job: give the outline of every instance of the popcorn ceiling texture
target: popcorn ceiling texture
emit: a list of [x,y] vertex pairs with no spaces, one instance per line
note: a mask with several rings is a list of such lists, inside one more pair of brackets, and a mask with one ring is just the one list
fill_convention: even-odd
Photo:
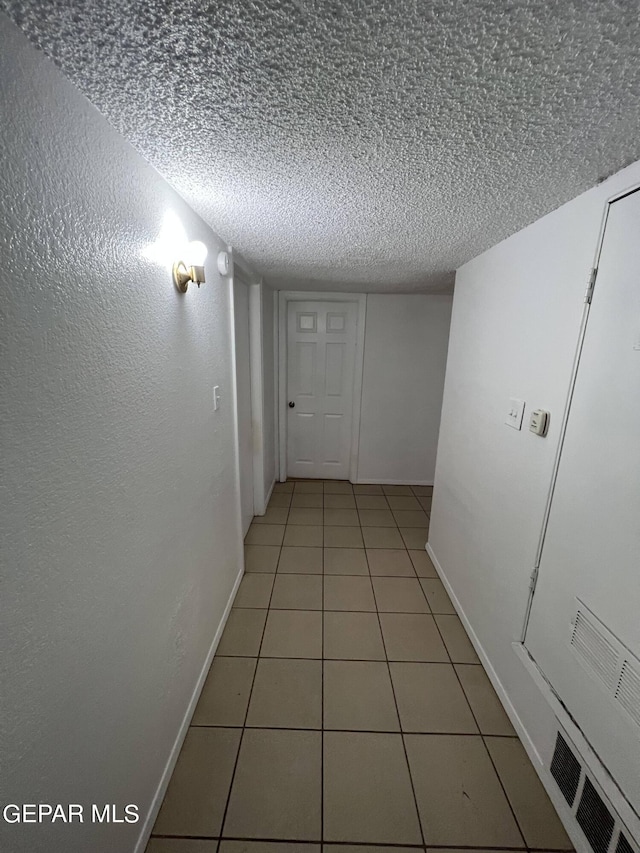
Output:
[[100,0],[0,0],[0,6],[215,229],[234,245],[271,284],[281,287],[401,291],[440,290],[450,285],[454,268],[640,157],[640,0],[342,0],[241,0],[204,3],[200,0]]

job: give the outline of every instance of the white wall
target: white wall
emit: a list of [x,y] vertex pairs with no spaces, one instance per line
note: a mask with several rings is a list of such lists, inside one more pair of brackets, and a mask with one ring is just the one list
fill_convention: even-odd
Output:
[[369,294],[367,298],[364,365],[358,473],[358,482],[397,482],[432,483],[434,476],[452,298],[444,295],[385,295]]
[[[591,270],[606,198],[640,181],[640,163],[635,164],[464,265],[457,273],[441,425],[429,545],[502,690],[518,716],[525,736],[546,761],[555,728],[549,709],[510,645],[520,639],[529,585],[575,351],[588,275]],[[503,424],[511,396],[526,400],[528,412],[539,406],[552,412],[548,438],[540,439],[525,429],[518,433]]]
[[262,288],[262,333],[263,355],[263,419],[264,441],[264,488],[265,500],[269,497],[277,476],[276,447],[277,443],[276,428],[276,390],[277,386],[276,377],[276,360],[277,348],[275,338],[275,301],[276,295],[273,289],[263,283]]
[[[133,803],[148,812],[242,565],[232,391],[229,285],[216,274],[215,257],[222,244],[213,233],[6,18],[0,16],[0,147],[3,153],[0,187],[1,360],[3,373],[1,509],[2,529],[1,712],[3,735],[0,801],[17,803]],[[10,826],[2,822],[0,848],[17,853],[132,850],[142,825]],[[145,256],[170,210],[179,216],[189,237],[208,244],[207,283],[180,296],[173,287],[168,270]],[[215,415],[212,407],[212,384],[220,385],[223,405]]]

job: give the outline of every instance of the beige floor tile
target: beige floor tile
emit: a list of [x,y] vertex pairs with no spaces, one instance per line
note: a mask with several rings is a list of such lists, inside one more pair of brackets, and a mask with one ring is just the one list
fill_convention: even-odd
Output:
[[241,729],[211,728],[189,728],[165,797],[153,830],[156,835],[215,836],[219,835],[241,735]]
[[356,503],[353,494],[328,494],[324,493],[324,505],[325,509],[356,509]]
[[363,660],[385,660],[385,652],[377,614],[364,612],[324,612],[324,659]]
[[294,493],[303,494],[322,493],[324,492],[324,488],[322,480],[317,480],[315,481],[296,481],[295,484]]
[[398,526],[402,528],[421,528],[428,527],[429,523],[429,519],[426,513],[421,510],[416,511],[406,510],[394,510],[393,513],[394,518]]
[[322,610],[322,586],[323,580],[321,575],[301,574],[277,574],[271,601],[271,608],[282,610]]
[[355,499],[358,510],[389,510],[389,505],[385,496],[383,495],[357,495]]
[[388,660],[405,661],[432,662],[450,662],[447,653],[432,616],[427,614],[407,614],[379,613]]
[[324,551],[324,571],[325,575],[369,575],[369,569],[366,556],[364,550],[359,548],[326,548]]
[[256,663],[256,658],[228,657],[216,656],[212,663],[191,722],[192,726],[240,726],[244,724]]
[[398,717],[387,663],[378,661],[348,661],[326,660],[324,664],[324,729],[380,731],[399,731]]
[[217,654],[221,656],[258,656],[263,632],[267,614],[267,610],[249,609],[232,609],[217,649]]
[[254,516],[253,521],[254,524],[275,524],[282,525],[286,524],[289,511],[289,507],[273,507],[268,508],[264,516]]
[[397,527],[363,527],[362,532],[366,548],[374,548],[397,549],[403,547],[403,541]]
[[267,524],[258,524],[252,523],[245,538],[245,544],[250,545],[281,546],[285,529],[285,525]]
[[417,498],[413,496],[405,495],[395,496],[397,495],[389,495],[387,499],[390,507],[394,511],[421,511],[422,508]]
[[321,849],[320,844],[306,843],[284,842],[277,841],[273,842],[249,841],[238,841],[225,839],[221,841],[219,853],[321,853]]
[[284,546],[281,551],[277,569],[279,574],[287,573],[304,574],[322,574],[323,570],[323,548]]
[[418,497],[427,496],[432,496],[434,487],[432,486],[412,486],[411,488],[413,493]]
[[425,578],[421,578],[420,582],[433,613],[451,615],[455,615],[456,612],[443,584],[439,579]]
[[273,494],[284,494],[282,493],[291,494],[294,490],[294,484],[291,480],[283,483],[278,482],[274,484]]
[[428,605],[417,578],[403,577],[373,577],[372,581],[378,611],[396,613],[430,613]]
[[471,642],[460,620],[457,616],[447,615],[435,615],[435,619],[439,630],[442,636],[451,659],[454,663],[475,664],[479,664],[480,662]]
[[261,651],[261,655],[265,657],[314,658],[318,659],[322,657],[322,613],[318,611],[284,610],[271,610],[268,615]]
[[421,507],[425,512],[430,513],[432,506],[432,495],[427,497],[419,497],[418,500]]
[[263,573],[250,573],[244,575],[238,589],[233,606],[236,608],[268,608],[275,575]]
[[320,729],[322,725],[322,662],[318,660],[301,660],[261,658],[258,665],[247,718],[247,727],[270,727]]
[[422,527],[408,528],[404,527],[400,529],[400,533],[405,546],[408,549],[423,550],[428,540],[428,527]]
[[487,737],[485,742],[493,760],[528,846],[541,849],[572,850],[573,846],[567,835],[553,806],[520,741],[516,738]]
[[245,545],[244,551],[245,559],[245,572],[250,573],[257,572],[274,573],[276,570],[280,553],[280,546],[249,545]]
[[376,527],[395,528],[397,525],[390,509],[359,509],[359,523],[364,527]]
[[363,548],[364,546],[360,527],[326,526],[324,529],[324,544],[325,548],[333,547],[348,548]]
[[289,509],[288,525],[323,525],[323,508],[294,508]]
[[413,493],[410,486],[400,485],[383,485],[382,488],[385,495],[390,496],[413,496]]
[[332,481],[324,481],[324,494],[353,494],[353,487],[350,482],[332,480]]
[[223,832],[224,836],[241,838],[319,840],[321,835],[321,732],[256,729],[247,729],[244,733]]
[[401,734],[326,732],[324,738],[324,840],[400,844],[420,844],[422,840]]
[[416,574],[406,549],[367,549],[367,559],[371,576],[392,577],[408,577],[415,578]]
[[324,579],[324,610],[345,611],[371,611],[375,612],[376,608],[370,577],[326,575]]
[[325,515],[324,520],[325,525],[330,526],[335,526],[356,527],[360,524],[356,509],[331,509],[329,508],[324,511]]
[[[420,853],[420,851],[410,847],[365,845],[330,844],[332,845],[325,845],[323,849],[323,853]],[[464,852],[469,853],[469,851]]]
[[145,850],[145,853],[217,853],[217,849],[218,841],[209,839],[189,839],[167,838],[153,838],[152,836]]
[[426,845],[440,846],[505,847],[522,848],[524,844],[481,737],[458,735],[404,735]]
[[319,525],[288,525],[286,529],[283,545],[289,547],[322,547],[323,543],[323,527]]
[[308,508],[323,509],[323,493],[296,493],[293,494],[293,498],[291,504],[291,508]]
[[423,549],[410,549],[408,553],[416,572],[419,577],[438,578],[438,575],[434,565],[428,553]]
[[456,670],[469,703],[475,716],[481,733],[485,735],[502,735],[515,736],[516,733],[491,683],[482,666],[472,665],[456,665]]
[[268,508],[281,507],[289,508],[291,504],[293,492],[285,493],[277,493],[273,492],[269,501]]
[[353,486],[354,494],[359,495],[382,495],[383,493],[382,486],[377,484],[358,484]]
[[435,733],[478,733],[478,728],[452,665],[439,663],[418,663],[392,662],[390,668],[403,731],[408,732]]

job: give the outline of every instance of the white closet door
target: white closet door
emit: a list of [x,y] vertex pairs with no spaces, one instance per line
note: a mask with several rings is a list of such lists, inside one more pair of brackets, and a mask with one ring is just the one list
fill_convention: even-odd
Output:
[[288,302],[287,324],[287,476],[329,479],[348,479],[351,447],[355,361],[358,310],[355,303],[336,302]]
[[526,640],[527,647],[595,749],[636,809],[640,809],[640,190],[611,204],[570,414]]

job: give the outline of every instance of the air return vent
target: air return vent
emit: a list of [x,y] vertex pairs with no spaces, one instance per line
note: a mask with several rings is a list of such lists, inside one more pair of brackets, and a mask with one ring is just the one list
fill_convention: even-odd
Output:
[[589,612],[579,608],[577,611],[571,641],[571,645],[589,667],[610,690],[615,687],[618,673],[618,655],[616,647],[608,640],[595,621],[589,618]]
[[636,726],[640,726],[640,661],[586,606],[580,599],[576,599],[577,605],[570,642],[570,646],[584,667],[599,680],[619,710],[623,709]]
[[573,806],[577,791],[581,772],[581,765],[562,735],[558,732],[550,771],[569,806]]
[[616,853],[634,853],[631,845],[623,833],[620,833],[618,841],[616,848]]
[[640,673],[633,664],[632,660],[625,660],[622,669],[618,682],[615,695],[616,699],[632,718],[637,725],[640,725]]
[[594,853],[607,853],[612,838],[615,820],[613,816],[589,779],[586,777],[579,805],[576,814],[576,819]]

